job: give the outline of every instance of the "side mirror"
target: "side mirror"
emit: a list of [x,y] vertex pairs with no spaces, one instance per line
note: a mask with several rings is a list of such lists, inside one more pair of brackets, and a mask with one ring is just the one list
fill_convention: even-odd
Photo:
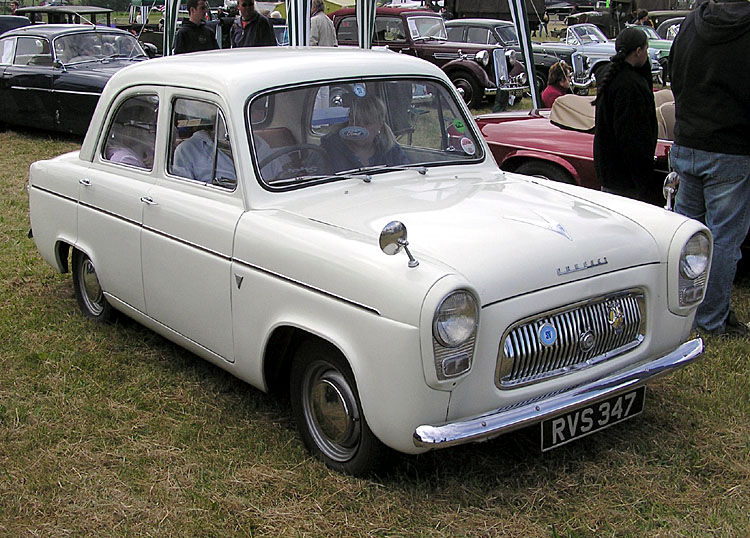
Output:
[[398,253],[403,249],[409,257],[409,261],[408,265],[410,268],[417,267],[419,263],[411,254],[408,248],[407,233],[405,225],[399,221],[392,221],[385,226],[381,232],[379,239],[379,244],[382,251],[388,255],[394,255]]
[[61,69],[64,71],[66,70],[65,66],[61,60],[57,59],[56,58],[53,62],[53,67],[57,69]]

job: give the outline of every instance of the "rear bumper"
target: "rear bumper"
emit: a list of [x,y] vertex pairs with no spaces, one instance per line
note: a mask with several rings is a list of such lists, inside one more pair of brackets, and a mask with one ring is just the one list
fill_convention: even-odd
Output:
[[509,408],[499,409],[493,412],[438,426],[424,425],[417,427],[413,435],[415,447],[440,448],[471,442],[486,440],[542,421],[591,404],[597,401],[631,390],[685,366],[693,361],[703,353],[704,345],[701,338],[696,338],[683,344],[668,354],[574,388],[562,393],[553,394],[538,400]]

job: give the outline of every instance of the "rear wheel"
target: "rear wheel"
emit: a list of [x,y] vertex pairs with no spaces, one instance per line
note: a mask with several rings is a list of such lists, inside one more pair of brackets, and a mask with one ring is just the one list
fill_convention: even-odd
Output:
[[390,450],[378,440],[370,430],[363,414],[356,386],[350,368],[338,351],[326,343],[314,340],[301,343],[293,359],[290,384],[290,396],[292,411],[301,437],[308,450],[329,467],[337,471],[359,476],[370,474],[379,470],[385,463]]
[[534,160],[522,163],[515,171],[520,174],[542,178],[569,184],[576,184],[571,174],[558,165],[542,161]]
[[72,256],[72,271],[75,295],[80,309],[85,316],[97,322],[105,322],[114,320],[115,312],[105,298],[93,264],[88,255],[78,250],[74,250]]

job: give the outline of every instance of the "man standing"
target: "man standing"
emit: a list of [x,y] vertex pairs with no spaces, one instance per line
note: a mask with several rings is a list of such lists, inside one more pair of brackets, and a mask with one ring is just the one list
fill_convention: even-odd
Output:
[[206,0],[187,0],[187,6],[189,14],[189,19],[184,20],[175,38],[175,54],[218,49],[218,44],[216,40],[214,32],[209,29],[205,24],[205,20],[207,8]]
[[243,47],[275,46],[277,44],[272,26],[269,20],[261,14],[256,11],[254,5],[254,0],[239,0],[239,7],[240,16],[235,21],[232,27],[230,37],[232,48]]
[[315,46],[334,47],[338,46],[335,30],[331,19],[325,14],[325,10],[324,0],[312,0],[311,11],[311,22],[310,45]]
[[695,326],[707,334],[750,337],[750,328],[739,322],[730,308],[730,298],[738,261],[741,257],[740,247],[750,228],[750,132],[747,125],[750,114],[750,40],[750,2],[743,0],[725,0],[718,2],[704,2],[685,18],[671,50],[670,65],[672,85],[676,106],[675,142],[670,155],[672,166],[681,178],[676,199],[676,211],[705,223],[714,235],[714,246],[711,270],[704,301],[697,310]]
[[11,1],[9,5],[11,11],[10,14],[12,15],[16,15],[16,10],[18,9],[19,5],[17,1]]

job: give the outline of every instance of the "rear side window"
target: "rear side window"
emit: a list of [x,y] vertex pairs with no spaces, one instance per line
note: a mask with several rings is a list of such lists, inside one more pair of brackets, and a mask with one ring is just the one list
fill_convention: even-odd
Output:
[[159,103],[156,95],[147,94],[134,96],[123,101],[118,108],[113,120],[110,125],[105,145],[103,149],[102,158],[107,161],[146,170],[152,170],[155,151],[156,129]]
[[16,52],[14,61],[14,65],[39,65],[52,66],[52,58],[48,40],[42,38],[30,37],[19,37],[17,40]]

